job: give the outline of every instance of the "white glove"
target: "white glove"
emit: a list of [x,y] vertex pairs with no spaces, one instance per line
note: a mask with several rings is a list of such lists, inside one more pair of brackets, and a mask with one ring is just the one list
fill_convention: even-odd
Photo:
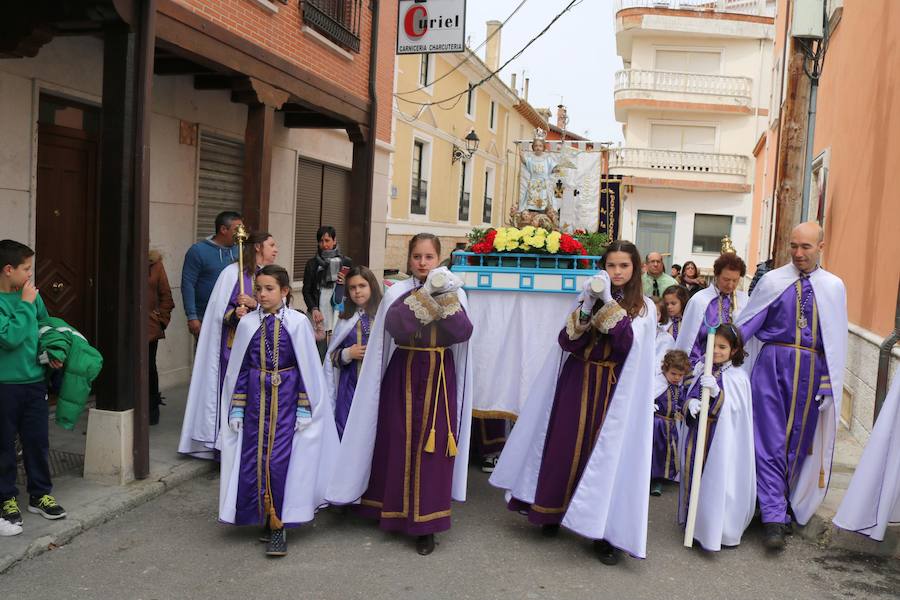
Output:
[[446,293],[461,288],[463,284],[462,280],[445,267],[439,267],[430,271],[423,286],[423,288],[427,294],[432,295]]
[[820,411],[826,410],[828,408],[833,404],[833,397],[829,394],[824,395],[820,394],[815,397],[818,406]]
[[611,283],[608,274],[604,271],[600,271],[587,279],[583,285],[583,296],[595,300],[600,299],[605,303],[612,302]]
[[654,404],[654,411],[657,412],[660,410],[659,406],[656,404]]
[[595,298],[589,294],[584,296],[580,310],[582,314],[589,315],[592,313],[593,307],[595,303]]
[[698,416],[701,408],[701,403],[700,399],[696,398],[691,398],[688,403],[688,410],[691,416],[695,418]]
[[715,377],[711,375],[702,375],[700,378],[700,383],[701,387],[710,389],[710,398],[717,398],[720,393],[720,389]]
[[242,431],[243,425],[243,418],[231,418],[229,421],[229,426],[230,430],[234,433],[238,433]]
[[295,427],[294,431],[298,432],[307,427],[312,423],[312,419],[309,417],[298,417],[295,423]]

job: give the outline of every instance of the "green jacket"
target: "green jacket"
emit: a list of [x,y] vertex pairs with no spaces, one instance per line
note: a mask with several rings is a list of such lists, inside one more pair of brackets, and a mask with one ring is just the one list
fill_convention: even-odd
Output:
[[71,327],[62,319],[51,317],[39,321],[39,361],[49,363],[53,358],[63,363],[63,377],[56,409],[56,423],[65,429],[73,429],[84,409],[91,391],[91,385],[101,370],[103,361],[99,352],[88,343],[84,336]]
[[33,303],[21,301],[21,291],[16,292],[0,292],[0,383],[9,384],[26,384],[40,382],[44,379],[44,370],[38,361],[38,322],[49,316],[39,294]]

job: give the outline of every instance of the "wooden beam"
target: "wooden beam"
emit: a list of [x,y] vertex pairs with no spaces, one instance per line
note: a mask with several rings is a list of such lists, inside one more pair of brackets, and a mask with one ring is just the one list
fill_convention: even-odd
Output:
[[252,230],[264,230],[268,229],[271,182],[272,140],[274,125],[274,107],[260,103],[248,105],[248,111],[245,135],[245,152],[243,186],[244,193],[242,211],[245,223]]
[[288,128],[313,129],[345,129],[348,123],[336,119],[315,113],[304,113],[284,112],[284,127]]
[[207,74],[201,75],[199,74],[194,76],[194,89],[199,90],[230,90],[233,86],[234,76],[215,74]]
[[200,74],[207,74],[211,73],[210,69],[199,65],[191,61],[177,57],[157,57],[154,62],[154,73],[157,75],[177,75]]

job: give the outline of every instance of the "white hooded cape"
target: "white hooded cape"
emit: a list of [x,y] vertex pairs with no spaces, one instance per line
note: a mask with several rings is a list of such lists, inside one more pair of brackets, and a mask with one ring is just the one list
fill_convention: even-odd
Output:
[[[655,304],[645,296],[645,313],[632,320],[633,345],[625,362],[600,434],[563,518],[562,525],[590,539],[602,539],[638,558],[645,558],[647,533],[652,442],[654,378],[648,375],[659,369],[654,363],[657,314]],[[560,370],[569,355],[555,344],[511,433],[490,480],[490,484],[508,491],[509,495],[528,503],[534,502],[548,426]]]
[[894,378],[864,451],[833,522],[840,528],[865,535],[876,541],[883,541],[889,523],[900,523],[900,372]]
[[187,402],[182,427],[178,452],[208,459],[214,458],[220,424],[219,420],[220,396],[220,357],[222,330],[224,313],[238,279],[239,263],[232,263],[221,272],[211,293],[203,319],[194,360]]
[[[790,503],[795,518],[800,525],[806,525],[826,495],[830,479],[835,437],[839,421],[847,351],[848,323],[845,287],[841,279],[819,267],[809,275],[818,311],[826,362],[830,377],[833,402],[826,402],[821,409],[812,447],[813,455],[806,457],[796,484],[790,493]],[[799,271],[792,263],[766,273],[759,281],[749,301],[737,320],[739,327],[744,325],[778,299],[785,290],[796,282],[800,275]],[[750,375],[762,346],[758,339],[744,340],[749,355],[744,367]],[[825,470],[825,487],[818,487],[820,468]]]
[[[312,422],[298,432],[294,432],[291,455],[287,473],[281,519],[284,523],[302,523],[312,520],[317,509],[325,504],[324,497],[328,479],[333,471],[339,443],[332,411],[326,398],[324,378],[314,340],[314,333],[306,316],[294,309],[286,309],[282,323],[290,337],[310,405]],[[219,521],[233,524],[235,516],[243,432],[233,433],[228,425],[230,402],[223,402],[221,410],[221,469],[219,507]],[[259,316],[256,310],[240,320],[223,386],[223,398],[231,398],[249,344],[259,327]]]
[[[732,366],[724,371],[722,377],[725,396],[724,404],[718,416],[715,433],[710,446],[709,456],[702,473],[699,502],[694,537],[706,551],[719,551],[722,545],[735,546],[740,543],[742,535],[754,516],[756,501],[756,480],[751,388],[748,376],[742,368]],[[680,472],[685,473],[685,443],[680,443],[682,468]],[[711,405],[716,400],[710,399]]]
[[[720,293],[714,284],[700,290],[690,298],[685,308],[678,337],[675,343],[675,348],[690,354],[699,333],[704,324],[704,318],[709,304],[715,300]],[[736,323],[741,313],[748,306],[749,298],[746,292],[736,290],[734,297],[733,317]]]
[[[341,444],[337,463],[341,466],[334,474],[326,494],[328,501],[337,504],[356,504],[368,487],[375,442],[382,379],[396,347],[393,339],[384,332],[387,310],[404,294],[414,289],[415,279],[408,279],[396,283],[387,290],[371,327],[369,341]],[[469,344],[465,342],[451,346],[456,374],[458,432],[457,441],[458,452],[454,465],[452,488],[452,499],[465,502],[466,497],[473,383]],[[464,309],[468,312],[466,293],[460,288],[456,293]]]
[[340,375],[340,369],[334,367],[331,357],[333,352],[338,348],[348,334],[351,334],[360,318],[359,312],[355,312],[349,319],[338,319],[337,323],[333,331],[331,342],[326,352],[324,362],[324,373],[326,389],[326,395],[331,404],[332,412],[336,409],[336,397]]
[[[655,354],[656,362],[655,367],[659,367],[661,365],[666,353],[675,348],[676,341],[671,334],[666,329],[666,325],[658,325],[655,340]],[[654,398],[659,395],[657,393]]]

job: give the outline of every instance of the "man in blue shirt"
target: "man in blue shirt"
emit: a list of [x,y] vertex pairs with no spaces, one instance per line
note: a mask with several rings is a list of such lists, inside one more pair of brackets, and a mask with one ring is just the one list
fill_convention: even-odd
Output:
[[225,211],[218,214],[215,220],[215,234],[192,245],[186,253],[182,270],[181,289],[188,327],[192,335],[199,336],[203,316],[211,293],[219,275],[223,269],[237,260],[237,248],[234,242],[234,234],[238,226],[242,225],[242,215],[233,211]]

